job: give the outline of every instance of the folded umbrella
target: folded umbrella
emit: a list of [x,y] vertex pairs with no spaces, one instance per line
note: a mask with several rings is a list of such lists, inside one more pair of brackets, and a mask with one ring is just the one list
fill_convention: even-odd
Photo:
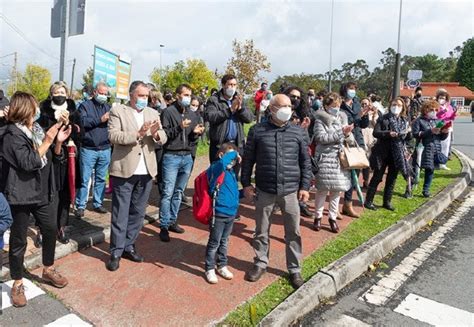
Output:
[[70,139],[67,145],[68,153],[68,159],[67,163],[68,171],[69,193],[71,201],[71,203],[74,203],[74,200],[76,196],[76,188],[75,184],[76,180],[76,147],[72,139]]

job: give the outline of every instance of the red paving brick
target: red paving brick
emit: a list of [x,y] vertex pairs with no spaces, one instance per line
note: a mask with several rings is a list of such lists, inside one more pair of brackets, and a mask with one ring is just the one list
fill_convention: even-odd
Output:
[[[67,305],[98,326],[205,325],[220,319],[237,306],[257,293],[286,272],[282,218],[281,214],[274,217],[271,233],[271,244],[270,265],[267,273],[257,284],[244,281],[244,274],[253,264],[253,251],[250,244],[254,228],[253,207],[243,202],[240,212],[242,217],[241,221],[235,223],[229,246],[229,266],[236,277],[231,281],[220,279],[218,285],[209,285],[204,278],[204,257],[208,234],[205,226],[193,220],[191,209],[183,210],[180,214],[179,221],[187,231],[182,235],[172,234],[171,243],[161,243],[158,237],[159,229],[155,223],[144,227],[137,242],[137,248],[145,257],[145,262],[138,264],[122,259],[119,271],[110,272],[105,269],[105,263],[108,258],[108,242],[68,256],[57,261],[57,267],[70,281],[68,286],[61,290],[45,286]],[[335,236],[327,230],[316,232],[312,229],[312,218],[302,218],[301,225],[304,256],[308,255],[327,241]],[[342,230],[352,219],[346,218],[338,223]],[[322,224],[328,228],[327,219]]]

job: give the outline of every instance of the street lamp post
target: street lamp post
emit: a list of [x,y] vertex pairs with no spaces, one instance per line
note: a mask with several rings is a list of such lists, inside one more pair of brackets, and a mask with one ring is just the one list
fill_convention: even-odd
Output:
[[394,99],[400,95],[400,73],[401,65],[400,61],[401,57],[400,50],[400,38],[401,30],[402,8],[402,0],[400,0],[399,19],[398,32],[397,51],[395,59],[395,65],[394,78],[392,94],[392,99]]
[[162,48],[164,48],[164,45],[162,44],[159,45],[160,49],[160,64],[159,81],[159,89],[161,92],[161,88],[162,72]]
[[332,51],[333,31],[333,25],[334,5],[334,0],[332,0],[331,16],[330,31],[330,40],[329,59],[329,68],[328,87],[328,91],[331,92],[332,90]]

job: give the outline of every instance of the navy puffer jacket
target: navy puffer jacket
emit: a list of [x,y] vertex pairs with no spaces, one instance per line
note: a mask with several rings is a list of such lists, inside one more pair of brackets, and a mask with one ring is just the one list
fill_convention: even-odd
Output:
[[429,119],[425,117],[418,117],[414,122],[412,128],[412,132],[417,141],[422,143],[424,147],[420,168],[434,169],[434,156],[437,151],[441,153],[441,141],[446,139],[449,135],[444,133],[436,134],[432,134],[431,128],[435,127],[437,120]]
[[256,165],[256,187],[262,191],[267,193],[281,195],[287,195],[301,190],[309,190],[311,177],[311,164],[308,150],[308,146],[306,132],[301,127],[291,124],[287,124],[281,127],[274,125],[270,120],[253,126],[250,130],[247,138],[242,165],[242,173],[241,182],[244,187],[251,185],[251,177],[254,165]]

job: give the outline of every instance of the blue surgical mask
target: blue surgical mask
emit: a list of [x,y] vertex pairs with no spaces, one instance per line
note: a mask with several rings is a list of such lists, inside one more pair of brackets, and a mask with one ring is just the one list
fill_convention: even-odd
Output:
[[135,105],[137,110],[140,111],[144,110],[147,107],[148,103],[148,99],[146,98],[138,98]]
[[107,97],[106,95],[98,94],[95,97],[96,101],[100,103],[101,104],[103,104],[107,102]]
[[328,111],[331,115],[336,116],[337,116],[340,110],[340,108],[339,107],[335,107],[333,108],[328,108]]
[[37,108],[35,114],[34,119],[33,117],[34,121],[36,121],[40,118],[41,114],[40,110],[41,109]]
[[89,94],[87,92],[83,92],[83,97],[84,99],[88,99],[89,98]]
[[191,97],[186,96],[184,97],[180,100],[179,101],[180,104],[184,107],[188,107],[190,105],[191,101]]
[[316,99],[315,102],[315,106],[318,108],[320,108],[322,104],[321,100],[320,99]]
[[350,90],[347,90],[347,94],[348,98],[353,99],[355,97],[356,93],[356,91],[352,89],[348,89]]

